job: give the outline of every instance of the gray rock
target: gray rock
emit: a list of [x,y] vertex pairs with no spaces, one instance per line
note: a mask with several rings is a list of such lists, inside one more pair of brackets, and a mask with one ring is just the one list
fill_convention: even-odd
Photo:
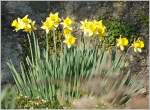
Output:
[[18,41],[17,40],[18,35],[7,35],[5,32],[5,30],[2,35],[3,36],[2,38],[1,47],[2,45],[1,52],[2,50],[1,59],[1,83],[2,85],[8,83],[12,82],[10,83],[12,83],[13,79],[12,81],[12,74],[11,76],[10,71],[7,64],[5,64],[11,60],[15,66],[16,67],[19,69],[18,66],[19,68],[19,63],[21,58],[20,56],[22,53],[22,48]]

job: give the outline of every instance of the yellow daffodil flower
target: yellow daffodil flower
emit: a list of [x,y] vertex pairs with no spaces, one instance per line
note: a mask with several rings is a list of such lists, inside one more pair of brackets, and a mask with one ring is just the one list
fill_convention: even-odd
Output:
[[31,30],[36,30],[35,23],[35,21],[31,21],[30,25],[27,25],[25,26],[23,31],[25,32],[29,32],[29,33],[33,31]]
[[55,29],[54,22],[52,21],[46,21],[44,22],[43,23],[43,24],[41,28],[45,30],[47,34],[48,33],[50,33],[48,32]]
[[144,42],[138,39],[138,40],[133,42],[132,47],[134,48],[134,52],[142,52],[142,48],[144,48]]
[[81,21],[81,25],[80,29],[82,29],[83,30],[85,35],[91,36],[94,35],[98,35],[100,37],[104,36],[105,34],[106,27],[103,25],[102,20],[98,21],[94,20],[92,21],[88,21],[87,19],[83,21]]
[[71,26],[73,22],[71,18],[68,17],[65,19],[64,20],[62,23],[62,24],[64,28],[68,27],[72,27]]
[[80,29],[84,31],[85,32],[88,28],[87,29],[88,25],[88,22],[86,18],[83,22],[82,20],[81,23]]
[[125,46],[129,45],[128,44],[128,39],[124,37],[124,38],[119,37],[121,38],[117,39],[117,46],[121,48],[120,49],[123,51]]
[[[88,23],[88,29],[89,29],[89,31],[91,34],[89,34],[91,37],[93,34],[97,34],[97,26],[91,21]],[[91,31],[91,32],[90,31]]]
[[67,17],[66,20],[65,18],[61,24],[63,25],[63,33],[65,38],[69,36],[70,34],[71,36],[72,28],[71,26],[73,22],[71,18]]
[[44,24],[40,27],[46,31],[47,34],[49,31],[55,30],[58,26],[61,20],[58,15],[58,13],[52,14],[54,13],[50,13],[49,17],[47,17],[45,22],[42,23]]
[[63,33],[65,37],[66,37],[71,34],[72,30],[72,28],[64,28]]
[[24,29],[25,32],[29,32],[29,34],[32,30],[36,30],[35,23],[35,21],[33,21],[27,17],[29,16],[27,14],[26,16],[22,18],[23,23],[25,24]]
[[106,32],[106,28],[103,24],[101,19],[100,21],[94,21],[95,27],[96,25],[97,30],[96,35],[97,33],[100,38],[105,36]]
[[75,44],[76,40],[75,36],[74,38],[70,33],[65,39],[63,42],[67,45],[68,49],[69,48],[73,45]]
[[57,13],[52,14],[54,13],[50,13],[49,18],[51,20],[56,23],[60,23],[61,20],[58,15],[59,15],[58,11]]
[[26,15],[26,16],[22,18],[22,21],[26,24],[30,24],[31,22],[31,21],[28,17],[28,15]]
[[81,24],[80,29],[84,30],[85,28],[86,30],[88,22],[87,19],[83,20],[85,21],[81,21]]
[[27,14],[26,16],[22,18],[23,23],[25,24],[24,29],[25,32],[29,32],[30,34],[31,31],[36,29],[35,26],[35,21],[33,21],[27,17],[29,16]]
[[81,25],[80,29],[82,29],[83,30],[85,35],[90,36],[92,36],[94,32],[93,32],[95,29],[95,27],[92,22],[87,20],[86,18],[84,21],[81,21]]
[[16,21],[16,19],[14,20],[13,21],[11,25],[11,26],[16,28],[15,29],[16,32],[22,29],[23,29],[24,25],[22,25],[21,20],[19,17]]
[[36,29],[35,26],[35,21],[33,21],[27,17],[29,16],[27,15],[21,19],[19,17],[16,21],[16,19],[12,22],[11,26],[14,27],[15,27],[16,32],[20,30],[22,30],[26,32],[30,32]]

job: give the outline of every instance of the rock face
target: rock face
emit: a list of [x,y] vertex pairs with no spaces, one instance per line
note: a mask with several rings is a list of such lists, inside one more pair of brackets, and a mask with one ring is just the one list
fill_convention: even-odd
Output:
[[8,68],[6,64],[9,58],[17,65],[19,64],[19,57],[18,57],[22,52],[22,50],[19,43],[19,40],[23,38],[23,35],[19,33],[16,33],[11,30],[13,30],[10,26],[11,21],[16,18],[25,16],[27,14],[40,25],[41,25],[41,21],[45,19],[51,11],[52,12],[59,12],[62,17],[70,16],[74,18],[77,21],[82,20],[86,18],[102,17],[106,16],[107,17],[111,16],[115,17],[120,18],[128,22],[132,22],[137,23],[139,27],[137,31],[138,32],[142,33],[142,35],[143,35],[147,45],[146,46],[148,51],[148,40],[149,42],[148,35],[148,28],[143,27],[148,24],[144,22],[145,18],[149,16],[149,6],[148,1],[146,2],[142,1],[132,2],[122,2],[102,1],[95,1],[91,2],[89,1],[85,2],[75,1],[45,1],[15,1],[3,1],[1,7],[2,5],[2,39],[2,58],[1,56],[2,62],[2,83],[7,81],[5,80],[7,80],[11,79]]
[[1,66],[2,82],[0,83],[4,84],[9,82],[12,78],[12,76],[8,73],[10,72],[6,63],[7,62],[10,60],[17,66],[19,66],[20,59],[19,56],[22,52],[21,46],[20,45],[17,41],[17,35],[7,35],[6,33],[2,32],[2,36],[5,38],[2,38],[1,43],[2,41],[1,47],[2,45],[1,52],[2,50],[1,63],[2,61]]

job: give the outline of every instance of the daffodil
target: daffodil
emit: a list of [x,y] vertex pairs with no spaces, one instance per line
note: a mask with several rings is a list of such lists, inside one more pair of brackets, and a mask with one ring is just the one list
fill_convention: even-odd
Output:
[[59,24],[61,20],[59,17],[59,13],[58,12],[56,13],[52,14],[54,13],[50,13],[48,20],[49,22],[49,20],[54,22],[55,27],[57,27]]
[[100,21],[94,21],[94,23],[96,27],[97,30],[96,35],[97,33],[100,38],[105,36],[106,32],[106,28],[103,24],[101,19]]
[[102,20],[98,21],[94,20],[93,21],[89,21],[86,19],[83,21],[81,21],[81,25],[82,26],[79,28],[83,30],[85,35],[91,36],[94,35],[99,35],[97,36],[101,37],[105,35],[106,27],[103,25]]
[[90,20],[89,22],[86,18],[84,21],[81,21],[81,25],[80,29],[82,29],[85,35],[92,36],[96,28]]
[[24,27],[24,31],[27,32],[31,32],[31,31],[36,29],[35,25],[35,21],[33,21],[27,17],[29,16],[27,14],[26,16],[22,18],[23,23],[25,24]]
[[73,45],[75,44],[76,40],[75,36],[74,38],[70,33],[65,39],[63,42],[67,45],[68,49],[69,48]]
[[[97,34],[97,26],[94,23],[93,21],[89,21],[89,23],[88,23],[88,30],[89,30],[89,34],[91,37],[93,34]],[[90,32],[91,31],[91,32]],[[90,34],[91,33],[91,34]]]
[[80,29],[84,30],[85,28],[86,30],[88,22],[87,19],[83,20],[85,21],[81,21],[81,24]]
[[71,34],[72,30],[72,28],[64,28],[63,33],[65,37],[66,37]]
[[35,23],[35,21],[31,21],[30,25],[27,25],[25,26],[23,31],[31,33],[29,32],[32,32],[32,30],[36,30]]
[[86,18],[83,22],[82,20],[81,23],[80,29],[83,30],[83,31],[85,35],[88,31],[88,22]]
[[128,46],[128,39],[124,37],[123,38],[119,37],[121,38],[117,39],[117,46],[120,47],[120,48],[123,52],[125,46]]
[[72,31],[72,27],[71,26],[73,22],[71,18],[67,17],[68,18],[65,18],[61,24],[62,24],[63,28],[63,33],[65,38],[71,35]]
[[46,33],[48,33],[53,30],[55,30],[58,26],[61,20],[58,15],[58,13],[52,14],[54,13],[50,13],[49,17],[47,17],[45,22],[42,23],[44,24],[40,27],[46,31]]
[[134,52],[142,52],[142,48],[144,48],[144,42],[138,39],[138,40],[133,42],[132,47],[134,48]]
[[54,22],[52,21],[46,21],[44,22],[43,23],[43,24],[41,28],[45,30],[47,34],[48,33],[50,33],[48,32],[55,29]]
[[22,18],[20,18],[13,20],[12,24],[11,25],[12,27],[16,27],[15,28],[16,33],[17,31],[22,30],[26,32],[30,32],[36,29],[35,26],[35,21],[33,21],[27,17],[29,16],[27,14],[26,16],[21,19]]
[[68,27],[72,27],[71,26],[73,22],[73,20],[71,18],[67,17],[67,18],[63,20],[62,24],[64,28]]
[[28,15],[26,15],[26,16],[22,18],[23,23],[25,23],[27,25],[31,23],[32,22],[31,19],[28,18]]
[[11,25],[11,26],[16,28],[15,29],[16,32],[24,28],[24,24],[22,23],[20,18],[19,17],[16,21],[16,19],[14,20],[13,21]]

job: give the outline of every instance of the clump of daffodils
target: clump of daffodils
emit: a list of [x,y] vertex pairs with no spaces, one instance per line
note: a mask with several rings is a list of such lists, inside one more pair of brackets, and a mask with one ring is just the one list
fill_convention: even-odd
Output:
[[67,17],[68,18],[64,19],[62,23],[61,23],[63,27],[63,33],[65,37],[66,37],[72,33],[72,28],[73,20],[71,18]]
[[35,21],[33,21],[27,17],[29,16],[28,15],[24,16],[21,20],[21,18],[18,18],[14,20],[13,21],[11,24],[12,27],[16,27],[15,28],[16,33],[17,31],[22,30],[25,32],[29,32],[29,33],[36,29],[35,25]]
[[69,48],[73,45],[75,44],[76,40],[76,39],[72,34],[72,28],[73,20],[71,18],[67,17],[66,17],[61,24],[63,25],[63,34],[65,38],[64,42],[68,47]]
[[65,38],[64,42],[68,47],[69,48],[73,45],[75,44],[76,38],[72,36],[74,35],[70,34],[72,33],[72,27],[71,27],[73,22],[71,18],[67,17],[65,17],[67,18],[63,20],[63,22],[60,21],[62,21],[61,18],[59,18],[59,14],[57,13],[52,14],[54,13],[50,13],[49,17],[47,17],[45,22],[43,22],[43,24],[41,28],[45,30],[47,34],[48,33],[51,31],[56,30],[59,25],[61,24],[63,27],[63,34]]
[[[43,23],[41,27],[42,29],[46,31],[46,35],[47,34],[52,31],[56,31],[59,25],[62,25],[63,31],[64,41],[63,41],[67,46],[69,48],[74,45],[75,45],[77,39],[72,33],[73,29],[72,27],[74,23],[74,21],[69,17],[64,18],[66,19],[61,19],[58,12],[54,13],[50,13],[49,15]],[[106,28],[102,21],[103,20],[89,20],[85,19],[85,20],[80,22],[80,28],[83,32],[85,36],[95,36],[101,39],[105,37],[106,35]],[[33,21],[27,17],[29,16],[27,15],[22,18],[18,18],[14,20],[13,21],[11,24],[12,27],[15,27],[15,31],[23,30],[25,32],[30,33],[36,29],[35,25],[35,21]],[[129,42],[127,38],[123,36],[119,36],[121,37],[116,40],[116,46],[120,48],[122,51],[127,47],[129,46]],[[144,42],[138,39],[138,40],[133,42],[131,46],[134,50],[134,52],[142,52],[142,50],[144,47]]]
[[106,28],[104,24],[103,25],[102,20],[98,21],[96,20],[88,21],[87,19],[83,21],[81,21],[81,25],[80,29],[82,29],[85,35],[90,36],[96,35],[101,38],[102,37],[104,37],[106,33]]

